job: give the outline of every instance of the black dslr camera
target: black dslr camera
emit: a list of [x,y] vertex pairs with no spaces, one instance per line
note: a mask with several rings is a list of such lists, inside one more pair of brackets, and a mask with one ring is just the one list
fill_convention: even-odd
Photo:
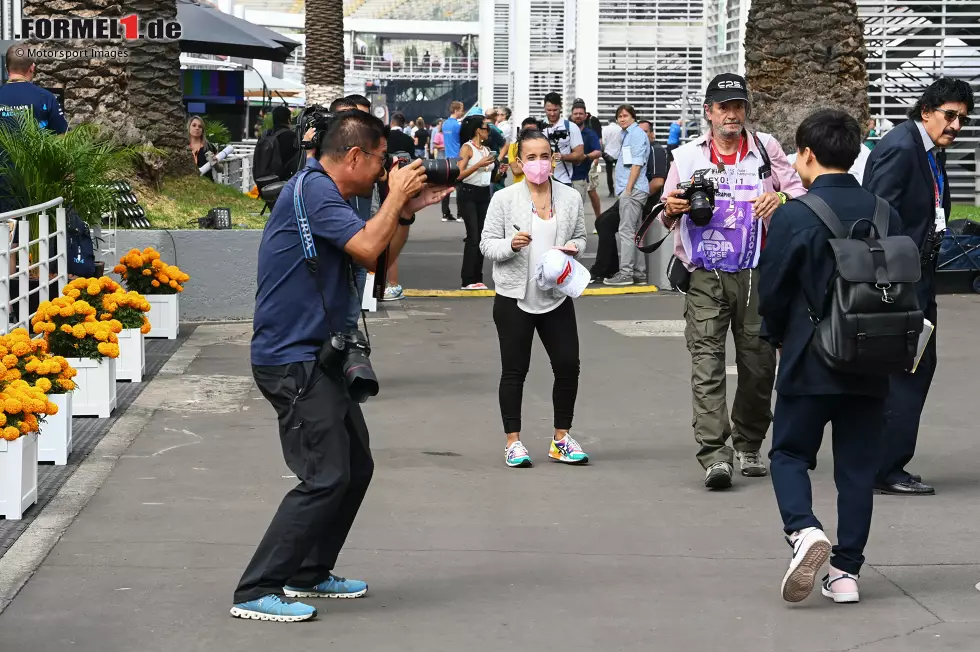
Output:
[[556,128],[546,134],[548,140],[550,144],[553,153],[557,153],[560,151],[559,146],[560,141],[569,138],[569,131],[563,127],[561,128]]
[[341,370],[351,398],[361,404],[379,393],[379,383],[369,358],[371,351],[370,344],[359,330],[352,333],[332,333],[328,341],[323,344],[317,362],[325,374],[336,368]]
[[689,212],[690,219],[698,227],[706,226],[712,219],[714,208],[715,194],[718,188],[716,181],[706,176],[711,170],[703,169],[694,172],[690,181],[679,183],[677,187],[685,192],[680,198],[687,200],[691,205]]
[[[440,186],[447,186],[454,185],[458,179],[460,171],[458,165],[459,158],[451,158],[447,159],[422,159],[422,167],[426,175],[428,184]],[[406,152],[396,152],[386,155],[384,162],[385,169],[389,171],[397,167],[404,167],[412,163],[412,156]]]

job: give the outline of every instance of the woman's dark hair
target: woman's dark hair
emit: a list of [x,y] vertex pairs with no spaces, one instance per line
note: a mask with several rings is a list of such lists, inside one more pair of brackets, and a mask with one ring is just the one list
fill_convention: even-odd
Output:
[[967,105],[967,113],[971,113],[974,108],[974,96],[971,86],[965,81],[949,77],[944,77],[937,80],[930,85],[915,104],[908,111],[908,117],[915,120],[921,120],[922,111],[932,111],[948,102],[961,102]]
[[524,143],[533,140],[542,140],[548,143],[548,138],[538,128],[526,128],[521,130],[517,140],[517,154],[518,158],[521,158]]
[[852,166],[860,151],[862,137],[860,126],[855,118],[845,112],[834,109],[822,109],[808,115],[801,123],[796,131],[795,142],[798,151],[802,152],[809,147],[819,163],[824,167],[840,170],[847,170]]
[[471,141],[487,119],[482,115],[472,115],[463,119],[460,129],[460,144]]

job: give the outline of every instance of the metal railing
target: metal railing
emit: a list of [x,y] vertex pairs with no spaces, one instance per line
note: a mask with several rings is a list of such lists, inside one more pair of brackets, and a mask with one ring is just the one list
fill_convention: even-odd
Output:
[[[62,197],[47,202],[0,214],[0,332],[5,334],[21,326],[30,330],[30,320],[39,303],[52,298],[52,289],[56,289],[56,296],[60,296],[67,282],[67,244],[66,215]],[[55,231],[50,232],[49,211],[55,208]],[[30,249],[37,245],[38,261],[32,262]],[[34,230],[31,217],[36,217]],[[32,287],[33,281],[36,272],[36,285]],[[58,270],[52,274],[52,267]],[[55,245],[52,253],[51,242]],[[12,223],[15,229],[11,234]]]
[[224,159],[220,169],[215,171],[215,182],[240,189],[242,193],[248,193],[254,185],[252,170],[252,160],[255,148],[256,141],[230,143],[234,148],[234,153]]
[[380,56],[356,55],[345,60],[345,68],[350,73],[365,76],[373,76],[385,78],[426,79],[461,78],[476,77],[478,73],[478,54],[471,58],[463,57],[431,57],[427,60],[423,58],[410,58],[402,60],[386,59]]

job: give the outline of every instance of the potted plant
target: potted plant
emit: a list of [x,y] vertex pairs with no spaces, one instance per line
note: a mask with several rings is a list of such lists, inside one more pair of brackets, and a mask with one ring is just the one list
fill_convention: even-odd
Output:
[[119,356],[116,360],[116,379],[134,382],[141,382],[145,367],[144,335],[150,331],[150,324],[144,313],[150,310],[150,306],[144,297],[135,291],[127,292],[113,279],[104,276],[100,278],[82,278],[71,281],[63,290],[63,294],[77,300],[82,298],[94,308],[99,321],[118,320],[123,326],[117,337],[120,351]]
[[55,411],[47,411],[47,418],[39,418],[40,431],[38,431],[37,458],[39,462],[52,462],[58,465],[65,465],[73,447],[71,396],[75,386],[72,379],[77,373],[63,357],[48,354],[46,339],[31,339],[27,331],[21,327],[0,339],[0,349],[5,379],[22,379],[47,394],[47,400],[55,406]]
[[[6,351],[0,360],[2,379],[0,383],[0,514],[10,520],[22,519],[23,511],[37,501],[38,428],[44,415],[57,413],[58,407],[49,401],[41,388],[24,380],[18,367],[22,357],[31,356],[30,347],[20,341],[10,342],[5,339],[1,345]],[[10,349],[5,348],[7,343],[11,344]]]
[[106,419],[116,406],[115,358],[119,356],[118,334],[123,328],[117,319],[98,321],[95,308],[86,301],[64,296],[49,302],[42,303],[32,320],[34,333],[44,333],[50,354],[63,356],[70,365],[78,371],[78,380],[72,401],[74,416],[95,416]]
[[179,331],[179,308],[178,295],[184,290],[183,286],[191,277],[175,266],[169,265],[162,261],[158,252],[153,247],[148,247],[141,251],[134,249],[120,259],[120,264],[115,266],[114,272],[120,274],[127,289],[144,295],[151,306],[147,316],[151,325],[151,329],[147,336],[153,338],[175,339]]

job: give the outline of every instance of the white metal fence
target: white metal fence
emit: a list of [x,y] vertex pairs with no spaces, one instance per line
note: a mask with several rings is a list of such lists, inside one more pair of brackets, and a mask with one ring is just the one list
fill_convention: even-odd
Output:
[[240,189],[242,193],[248,193],[254,185],[252,170],[252,159],[257,141],[231,142],[235,152],[224,159],[220,169],[215,171],[215,182]]
[[[68,269],[66,215],[61,197],[42,204],[0,214],[0,332],[5,334],[18,327],[30,328],[30,320],[39,303],[60,295],[67,282]],[[55,228],[53,233],[50,228],[50,209],[55,209]],[[36,261],[31,260],[31,248],[35,246],[38,252]],[[34,229],[31,223],[31,217],[36,217]]]

